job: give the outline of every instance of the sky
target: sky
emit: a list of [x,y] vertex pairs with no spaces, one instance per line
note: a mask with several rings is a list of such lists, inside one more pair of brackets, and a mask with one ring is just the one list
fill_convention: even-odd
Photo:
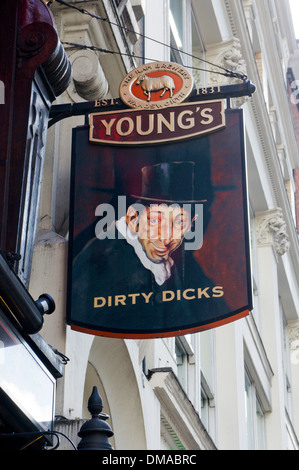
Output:
[[299,39],[299,0],[289,0],[293,17],[293,20],[296,38]]

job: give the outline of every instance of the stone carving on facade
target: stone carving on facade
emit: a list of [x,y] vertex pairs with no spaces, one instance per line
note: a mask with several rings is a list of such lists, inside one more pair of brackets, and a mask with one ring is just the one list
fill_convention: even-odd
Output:
[[289,339],[290,349],[293,350],[299,349],[299,321],[295,321],[297,322],[290,323],[288,326],[288,331]]
[[[207,52],[207,59],[213,63],[223,68],[239,74],[244,77],[247,76],[247,70],[246,63],[242,56],[241,44],[238,38],[234,37],[233,39],[220,44],[214,44]],[[226,73],[220,67],[213,66],[209,76],[209,80],[212,86],[218,86],[236,83],[240,83],[240,78],[226,77],[216,72]],[[248,97],[240,97],[232,100],[232,107],[241,107],[248,99]]]
[[299,363],[299,321],[295,321],[295,322],[288,324],[289,350],[290,348],[290,361],[293,366],[297,366]]
[[[246,63],[242,56],[241,46],[240,42],[238,38],[234,37],[232,40],[228,41],[220,46],[214,45],[214,49],[208,51],[208,57],[214,64],[242,75],[247,75]],[[212,71],[210,74],[210,81],[214,84],[218,84],[229,81],[231,85],[232,78],[225,78],[217,73],[214,73],[222,70],[217,67],[212,67]],[[238,82],[239,80],[237,77],[234,81]]]
[[[70,87],[69,89],[69,93],[74,100],[79,102],[81,97],[82,98],[88,101],[99,100],[107,96],[109,90],[109,86],[102,68],[98,57],[96,53],[90,50],[78,50],[69,55],[70,64],[72,64],[73,76],[73,81],[75,90]],[[71,94],[71,90],[77,93],[79,98]]]
[[290,245],[289,237],[287,233],[286,224],[283,217],[282,209],[278,208],[276,209],[263,212],[257,214],[257,241],[259,246],[273,246],[275,254],[281,256],[288,252]]

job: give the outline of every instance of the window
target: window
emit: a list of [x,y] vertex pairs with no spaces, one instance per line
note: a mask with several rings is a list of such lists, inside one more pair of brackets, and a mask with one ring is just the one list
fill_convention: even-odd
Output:
[[200,333],[200,356],[201,378],[201,403],[200,416],[202,422],[212,438],[216,438],[216,425],[215,402],[215,397],[214,388],[215,380],[214,373],[215,375],[214,358],[214,334],[213,330],[208,330]]
[[247,442],[247,446],[248,450],[265,450],[265,417],[263,409],[254,384],[248,372],[245,372],[245,418],[246,424]]
[[184,0],[170,0],[169,5],[169,18],[170,40],[171,50],[170,61],[173,62],[184,64],[185,56],[179,52],[185,50],[184,43],[185,43],[184,36],[184,30],[185,32],[184,23],[184,16],[185,8],[183,8],[184,4]]
[[[139,33],[140,29],[137,18],[138,17],[140,16],[136,10],[137,16],[135,14],[130,2],[126,0],[114,0],[110,2],[113,10],[115,19],[111,19],[113,23],[118,23],[122,28],[119,29],[119,32],[124,42],[124,47],[127,49],[126,52],[129,53],[133,51],[134,46],[141,47],[142,49],[142,41],[138,33]],[[134,62],[132,66],[135,66]],[[139,43],[139,46],[136,44]]]
[[183,49],[184,41],[184,13],[185,9],[183,0],[170,0],[169,16],[169,20],[171,37],[171,41],[174,46],[179,49]]
[[201,420],[207,431],[208,431],[212,438],[215,438],[215,407],[214,394],[203,373],[201,373],[201,405],[200,416]]
[[201,420],[207,430],[209,427],[209,399],[207,394],[204,389],[203,387],[201,390],[201,412],[200,417],[201,415]]
[[252,281],[254,300],[253,310],[252,312],[256,325],[260,330],[259,300],[258,281],[258,270],[257,247],[257,229],[255,216],[253,208],[250,202],[250,237],[251,259],[251,265]]
[[284,374],[285,398],[285,406],[288,412],[289,416],[292,416],[292,406],[291,383],[290,360],[289,338],[287,321],[282,305],[280,304],[281,317],[282,329],[282,345],[283,349],[282,353],[283,367]]
[[204,59],[205,56],[203,43],[198,28],[193,11],[191,13],[191,22],[192,44],[192,50],[191,48],[192,59],[193,75],[196,87],[204,86],[205,80],[205,74],[203,71],[198,69],[204,69],[205,65],[202,61],[197,59]]
[[178,340],[176,340],[175,345],[175,351],[177,366],[177,373],[179,381],[185,390],[186,385],[187,369],[188,359],[187,355]]
[[177,366],[177,373],[179,381],[186,392],[188,393],[188,382],[189,368],[190,358],[193,358],[194,354],[193,348],[191,344],[191,339],[189,334],[185,336],[177,337],[175,340],[175,351]]
[[263,450],[265,447],[265,423],[264,414],[261,406],[257,398],[256,400],[256,434],[258,446],[258,450],[259,449]]
[[169,18],[170,44],[172,47],[170,57],[170,61],[182,64],[187,67],[195,67],[192,71],[196,87],[202,86],[204,82],[204,72],[199,68],[204,68],[200,59],[204,59],[204,49],[197,23],[190,0],[169,0]]

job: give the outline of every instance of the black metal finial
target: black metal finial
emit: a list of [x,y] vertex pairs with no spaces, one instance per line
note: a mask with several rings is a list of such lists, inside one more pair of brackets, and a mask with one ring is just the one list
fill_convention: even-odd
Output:
[[107,422],[106,422],[110,417],[102,412],[103,408],[103,404],[101,396],[99,394],[97,387],[94,386],[90,397],[88,401],[88,409],[93,418],[83,424],[78,434],[78,436],[82,438],[77,448],[79,450],[113,450],[108,438],[113,436],[114,434],[111,428]]
[[103,408],[103,402],[101,397],[96,386],[94,386],[92,392],[92,393],[88,401],[88,409],[93,418],[97,416],[102,412]]

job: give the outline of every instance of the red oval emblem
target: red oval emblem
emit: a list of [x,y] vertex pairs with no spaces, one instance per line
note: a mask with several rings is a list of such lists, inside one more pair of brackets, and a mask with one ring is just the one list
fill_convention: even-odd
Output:
[[120,86],[120,96],[123,102],[132,108],[147,109],[157,109],[163,107],[173,106],[181,103],[188,97],[193,88],[193,77],[183,67],[177,64],[166,62],[155,62],[153,63],[145,64],[134,70],[124,78]]

